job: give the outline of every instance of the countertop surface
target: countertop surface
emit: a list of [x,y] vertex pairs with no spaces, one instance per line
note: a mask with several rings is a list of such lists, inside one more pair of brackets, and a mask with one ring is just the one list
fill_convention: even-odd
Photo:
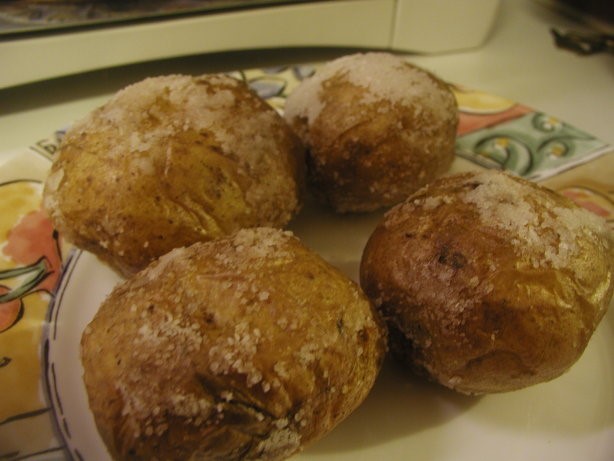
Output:
[[[518,101],[559,118],[609,143],[614,143],[614,132],[612,124],[614,117],[614,57],[603,53],[589,56],[582,56],[555,47],[550,31],[553,27],[563,30],[580,30],[583,25],[552,10],[540,2],[528,0],[504,0],[497,19],[487,40],[481,47],[465,51],[438,55],[407,55],[409,60],[434,72],[446,80]],[[81,117],[95,107],[104,103],[109,96],[124,86],[147,76],[178,72],[195,74],[284,64],[323,61],[355,50],[341,49],[309,48],[217,53],[156,61],[91,72],[0,90],[0,152],[24,147]]]

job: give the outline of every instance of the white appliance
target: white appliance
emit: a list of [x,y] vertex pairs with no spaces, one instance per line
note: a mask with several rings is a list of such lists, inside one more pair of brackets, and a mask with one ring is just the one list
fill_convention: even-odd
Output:
[[486,40],[495,20],[500,0],[289,0],[226,0],[233,5],[225,8],[217,0],[217,7],[187,15],[171,15],[151,17],[141,21],[122,21],[86,26],[17,31],[0,34],[0,89],[80,72],[152,60],[222,51],[298,47],[341,47],[381,49],[418,53],[443,53],[478,47]]

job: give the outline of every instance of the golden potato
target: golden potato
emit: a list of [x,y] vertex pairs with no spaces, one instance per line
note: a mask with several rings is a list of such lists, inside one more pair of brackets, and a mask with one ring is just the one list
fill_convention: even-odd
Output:
[[389,324],[391,348],[407,364],[445,386],[461,392],[474,394],[508,391],[553,379],[563,373],[580,357],[609,304],[614,288],[614,238],[603,220],[552,191],[522,179],[498,171],[485,171],[446,177],[433,182],[387,213],[368,241],[361,263],[361,285]]
[[400,202],[417,189],[447,170],[453,161],[458,114],[456,100],[448,85],[430,73],[388,53],[360,53],[342,57],[327,63],[292,91],[285,104],[284,116],[308,148],[307,162],[309,179],[314,195],[339,212],[354,212],[371,211]]
[[100,434],[114,457],[121,460],[254,459],[284,459],[331,430],[363,401],[373,384],[385,353],[385,333],[368,300],[357,285],[301,244],[291,233],[269,228],[241,229],[235,236],[176,249],[120,285],[106,299],[82,336],[82,357],[89,400]]
[[120,91],[108,102],[71,127],[66,134],[45,186],[44,204],[58,230],[76,245],[94,253],[124,274],[132,273],[173,248],[225,236],[243,227],[266,226],[280,227],[285,225],[299,209],[304,171],[304,153],[299,141],[279,115],[241,82],[225,75],[205,75],[197,77],[170,75],[146,79]]

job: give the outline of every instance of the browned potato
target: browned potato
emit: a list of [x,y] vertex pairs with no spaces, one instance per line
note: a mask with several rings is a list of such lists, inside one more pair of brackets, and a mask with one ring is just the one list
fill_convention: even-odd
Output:
[[609,304],[614,288],[614,238],[604,221],[551,190],[501,172],[486,171],[446,177],[428,185],[389,212],[370,237],[361,262],[361,284],[389,324],[391,347],[404,362],[443,385],[461,392],[475,394],[513,390],[552,379],[562,374],[580,357]]
[[352,54],[332,61],[320,68],[314,76],[302,82],[289,96],[285,105],[284,116],[308,147],[308,174],[314,195],[339,212],[354,212],[371,211],[400,202],[417,189],[447,170],[453,161],[458,114],[456,99],[448,86],[434,75],[391,54],[383,53]]
[[299,209],[304,170],[303,150],[299,141],[276,111],[250,91],[245,84],[225,75],[206,75],[198,77],[171,75],[146,79],[122,90],[104,105],[70,128],[64,139],[45,186],[44,204],[58,230],[76,245],[94,253],[124,274],[132,273],[173,248],[225,236],[243,227],[266,226],[283,227]]
[[216,459],[284,459],[331,430],[363,401],[373,384],[385,353],[385,333],[370,304],[358,286],[302,244],[288,232],[266,228],[241,230],[235,236],[174,250],[118,286],[105,301],[83,335],[81,343],[85,382],[91,408],[101,435],[115,459],[125,460]]

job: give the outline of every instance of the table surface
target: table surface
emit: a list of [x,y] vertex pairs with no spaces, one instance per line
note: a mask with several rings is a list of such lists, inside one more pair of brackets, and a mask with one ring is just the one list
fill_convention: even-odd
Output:
[[[460,52],[436,55],[407,55],[411,61],[432,71],[450,81],[518,101],[559,118],[609,143],[614,144],[614,131],[611,124],[614,119],[614,57],[604,54],[581,56],[555,47],[549,30],[554,27],[566,30],[583,28],[581,24],[534,0],[503,0],[498,18],[487,41],[479,48]],[[157,61],[91,72],[0,90],[0,151],[16,149],[48,136],[55,130],[83,116],[92,109],[104,103],[109,96],[124,86],[147,76],[178,72],[195,74],[303,62],[323,61],[351,51],[344,49],[320,49],[248,51],[210,54]]]

